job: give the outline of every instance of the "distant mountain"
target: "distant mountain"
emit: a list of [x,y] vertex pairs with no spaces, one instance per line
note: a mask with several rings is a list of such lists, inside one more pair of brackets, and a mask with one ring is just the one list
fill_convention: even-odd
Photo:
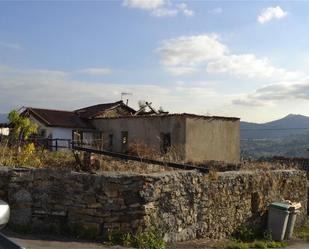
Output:
[[261,124],[246,122],[241,121],[240,126],[240,131],[241,139],[278,139],[296,135],[307,134],[309,133],[309,117],[301,115],[291,114],[281,119]]
[[4,123],[8,122],[7,117],[8,114],[6,114],[0,113],[0,123]]

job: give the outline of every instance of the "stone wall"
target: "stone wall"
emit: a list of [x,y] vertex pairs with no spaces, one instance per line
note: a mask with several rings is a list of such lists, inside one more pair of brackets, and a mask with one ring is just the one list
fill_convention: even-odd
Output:
[[255,227],[264,225],[266,208],[267,204],[273,201],[278,201],[283,198],[301,202],[304,207],[298,221],[304,218],[307,205],[307,180],[304,172],[295,170],[254,172],[225,172],[211,177],[194,171],[176,171],[147,174],[109,172],[98,174],[90,174],[48,169],[10,169],[0,168],[0,198],[7,200],[11,206],[11,226],[40,231],[54,232],[77,231],[83,235],[100,236],[109,230],[132,231],[143,229],[154,223],[165,232],[165,239],[169,241],[178,241],[199,238],[222,238],[231,234],[240,226],[244,224]]

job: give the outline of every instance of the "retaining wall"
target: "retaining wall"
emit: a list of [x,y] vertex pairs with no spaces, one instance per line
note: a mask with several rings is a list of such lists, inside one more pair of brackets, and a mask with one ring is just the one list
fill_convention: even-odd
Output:
[[145,229],[153,222],[165,232],[165,240],[170,241],[178,241],[199,238],[225,238],[235,231],[242,225],[247,225],[256,227],[265,225],[266,210],[267,204],[273,201],[280,201],[282,198],[302,202],[302,213],[298,218],[299,224],[305,216],[307,205],[307,181],[305,172],[294,170],[290,170],[251,172],[229,172],[219,173],[209,179],[207,175],[192,171],[175,171],[149,174],[121,173],[108,172],[99,174],[90,174],[48,169],[14,169],[0,168],[0,198],[8,201],[11,207],[11,225],[39,231],[58,232],[65,230],[78,230],[94,237],[102,235],[109,230],[134,231]]

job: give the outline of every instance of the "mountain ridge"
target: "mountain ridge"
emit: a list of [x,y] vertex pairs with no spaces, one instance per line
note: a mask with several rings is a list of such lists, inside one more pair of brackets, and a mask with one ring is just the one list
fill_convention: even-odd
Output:
[[282,118],[264,123],[257,123],[242,121],[240,123],[240,129],[241,139],[269,139],[282,138],[287,137],[293,135],[297,135],[309,133],[309,117],[304,115],[296,114],[290,114]]
[[9,115],[5,113],[0,113],[0,123],[7,123],[8,121],[7,116]]

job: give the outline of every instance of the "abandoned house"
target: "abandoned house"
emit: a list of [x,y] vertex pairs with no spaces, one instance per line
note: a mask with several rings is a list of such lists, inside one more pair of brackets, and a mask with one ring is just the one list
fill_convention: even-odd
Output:
[[114,118],[98,118],[93,120],[92,123],[97,130],[102,132],[105,141],[104,148],[111,151],[120,152],[126,152],[129,148],[130,144],[140,143],[144,144],[153,149],[162,153],[170,152],[177,155],[178,159],[187,162],[200,162],[212,160],[230,163],[239,163],[240,153],[239,119],[235,118],[202,116],[190,114],[161,114],[163,115],[143,116],[129,116]]
[[115,152],[126,153],[133,144],[142,144],[154,150],[163,154],[169,152],[177,156],[177,159],[188,162],[202,162],[211,160],[218,161],[223,161],[227,163],[239,163],[240,155],[239,118],[221,117],[214,117],[189,114],[169,114],[165,113],[150,115],[139,114],[133,109],[126,105],[121,101],[117,102],[92,106],[72,111],[62,111],[32,108],[27,108],[24,112],[39,125],[39,130],[41,137],[55,139],[57,143],[68,143],[72,140],[78,140],[87,146],[97,146],[99,140],[100,148]]

